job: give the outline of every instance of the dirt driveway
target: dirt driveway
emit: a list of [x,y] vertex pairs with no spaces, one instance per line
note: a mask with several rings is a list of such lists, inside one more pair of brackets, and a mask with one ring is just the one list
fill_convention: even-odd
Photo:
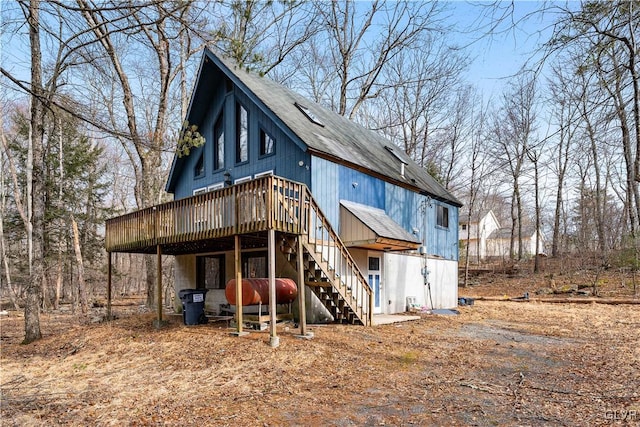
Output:
[[21,346],[23,319],[14,312],[0,320],[1,331],[0,386],[2,392],[0,425],[205,425],[228,426],[323,425],[335,426],[424,425],[640,425],[640,309],[638,305],[555,304],[479,301],[473,306],[461,307],[459,316],[427,315],[416,321],[367,328],[337,325],[311,327],[316,337],[310,341],[297,339],[292,325],[280,325],[280,347],[269,348],[267,333],[255,332],[241,338],[230,336],[226,324],[220,323],[187,327],[176,317],[161,331],[151,327],[153,314],[130,314],[108,324],[82,325],[69,316],[42,315],[44,340]]

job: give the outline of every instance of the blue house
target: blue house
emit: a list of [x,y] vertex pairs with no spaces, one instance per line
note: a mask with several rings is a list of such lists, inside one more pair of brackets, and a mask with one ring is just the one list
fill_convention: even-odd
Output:
[[107,251],[154,252],[176,255],[176,291],[185,288],[206,288],[206,309],[215,313],[226,308],[225,284],[232,278],[294,278],[302,294],[313,297],[311,304],[321,301],[334,321],[370,324],[373,314],[406,312],[407,307],[449,308],[457,305],[458,235],[458,200],[398,148],[383,137],[299,95],[276,82],[247,71],[211,51],[204,50],[186,121],[197,126],[206,142],[183,157],[175,156],[165,190],[174,195],[174,202],[151,208],[153,235],[141,233],[141,225],[152,222],[140,211],[107,222]]

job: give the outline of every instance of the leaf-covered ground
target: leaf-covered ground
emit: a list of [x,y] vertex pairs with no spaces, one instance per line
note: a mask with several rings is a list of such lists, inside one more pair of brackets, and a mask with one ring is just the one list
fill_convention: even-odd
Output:
[[518,303],[505,301],[477,301],[474,306],[461,307],[459,316],[423,315],[420,320],[368,328],[338,325],[309,327],[316,336],[310,340],[298,339],[292,324],[279,324],[280,347],[271,349],[267,332],[253,332],[243,337],[233,337],[225,322],[186,327],[176,315],[159,331],[152,326],[154,314],[117,312],[120,318],[110,323],[83,324],[70,315],[42,314],[43,340],[22,346],[23,318],[15,311],[1,318],[1,355],[0,359],[1,425],[200,425],[231,426],[326,425],[330,426],[427,425],[640,425],[640,305]]

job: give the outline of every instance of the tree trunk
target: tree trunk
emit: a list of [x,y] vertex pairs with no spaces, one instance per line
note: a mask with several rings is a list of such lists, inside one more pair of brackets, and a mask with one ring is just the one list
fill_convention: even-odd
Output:
[[30,40],[31,60],[31,91],[30,143],[32,147],[33,169],[31,180],[32,192],[32,213],[31,222],[33,234],[33,254],[29,280],[26,289],[25,314],[25,334],[24,343],[30,343],[41,338],[40,319],[40,308],[42,289],[44,282],[44,208],[45,204],[44,197],[45,192],[44,183],[43,116],[42,94],[41,55],[39,28],[39,18],[40,0],[31,0],[29,4],[29,13],[28,20]]
[[58,257],[58,261],[56,281],[56,285],[54,303],[54,309],[58,310],[61,298],[62,291],[63,275],[63,266],[62,247],[59,243]]
[[535,229],[535,237],[536,241],[534,259],[534,273],[538,273],[540,269],[539,261],[540,247],[540,240],[541,218],[541,212],[539,192],[539,173],[538,156],[534,154],[535,161],[533,161],[534,169],[535,203],[535,220],[536,224]]
[[88,311],[88,302],[84,272],[84,267],[80,244],[79,232],[77,223],[72,214],[71,220],[73,235],[74,249],[78,271],[78,298],[82,314],[86,314]]
[[510,238],[509,257],[512,261],[515,257],[515,250],[516,228],[518,218],[517,216],[516,201],[517,181],[514,181],[514,190],[512,194],[511,203],[511,233]]
[[[4,171],[4,155],[0,159],[2,163],[0,166],[0,256],[2,259],[2,264],[7,285],[10,302],[16,310],[21,309],[17,303],[17,299],[13,288],[7,255],[4,233],[4,223],[3,218],[5,218],[6,212],[6,191]],[[4,153],[4,143],[2,152]],[[3,141],[4,142],[4,135],[2,135]]]

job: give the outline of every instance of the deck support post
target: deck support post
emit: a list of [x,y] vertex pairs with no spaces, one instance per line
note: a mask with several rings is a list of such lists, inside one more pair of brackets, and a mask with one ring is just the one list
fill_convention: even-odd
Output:
[[156,328],[162,327],[163,323],[163,309],[162,276],[162,250],[161,245],[157,244],[157,261],[156,265],[157,271],[156,270],[157,280],[157,287],[156,291],[157,305],[157,318],[155,324]]
[[106,320],[109,321],[112,319],[111,313],[112,293],[112,252],[108,252],[108,267],[107,290],[107,305]]
[[269,291],[269,301],[270,323],[270,346],[274,348],[279,346],[279,338],[276,332],[276,310],[277,310],[275,274],[275,230],[271,227],[268,231],[268,269]]
[[236,331],[232,333],[232,335],[239,336],[247,335],[249,332],[243,332],[243,320],[242,281],[241,243],[240,237],[237,233],[234,237],[234,257],[235,279],[236,305]]
[[298,296],[299,314],[300,338],[310,338],[314,335],[307,333],[306,322],[306,287],[304,277],[304,269],[303,250],[302,237],[300,234],[297,238],[297,258],[298,280]]

